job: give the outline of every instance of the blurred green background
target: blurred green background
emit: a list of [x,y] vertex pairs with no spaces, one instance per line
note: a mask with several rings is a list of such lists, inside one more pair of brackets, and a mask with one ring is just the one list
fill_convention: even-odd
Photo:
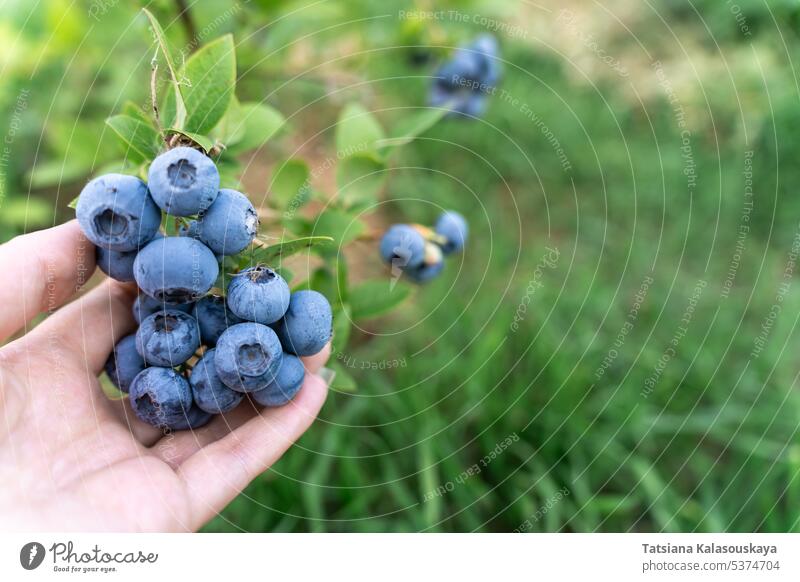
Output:
[[[800,201],[794,188],[800,177],[799,3],[794,0],[623,0],[371,2],[364,0],[187,2],[192,22],[178,18],[181,1],[148,2],[177,47],[235,33],[241,98],[267,101],[290,119],[290,131],[246,159],[244,182],[251,197],[265,195],[273,161],[293,154],[317,163],[331,153],[336,118],[344,103],[357,99],[387,123],[410,107],[424,107],[430,75],[454,47],[483,32],[495,32],[503,52],[504,78],[483,120],[442,122],[397,157],[373,227],[404,221],[431,223],[441,208],[455,208],[470,218],[471,238],[467,251],[398,311],[354,333],[347,351],[334,355],[358,380],[356,393],[331,393],[318,422],[282,460],[259,478],[208,527],[207,531],[800,531],[800,391],[797,387],[800,303]],[[67,205],[85,181],[123,153],[103,123],[129,99],[146,106],[152,43],[140,3],[111,0],[27,2],[5,1],[0,20],[0,102],[7,116],[0,167],[0,240],[71,218]],[[357,243],[354,276],[382,273],[373,246]]]

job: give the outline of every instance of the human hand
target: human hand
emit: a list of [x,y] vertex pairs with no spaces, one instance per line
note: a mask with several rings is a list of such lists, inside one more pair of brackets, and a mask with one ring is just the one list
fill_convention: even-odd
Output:
[[258,410],[247,399],[233,411],[215,418],[202,429],[166,434],[136,419],[126,400],[110,400],[104,395],[97,378],[116,341],[130,333],[135,325],[130,309],[136,293],[135,287],[109,280],[64,306],[94,271],[94,248],[82,235],[75,220],[55,228],[19,237],[0,247],[0,265],[5,280],[0,287],[0,344],[28,325],[35,316],[46,311],[51,315],[28,333],[0,349],[0,491],[0,526],[7,531],[35,530],[190,531],[198,529],[232,500],[252,479],[272,465],[311,424],[326,399],[327,385],[318,374],[330,354],[330,344],[320,354],[304,359],[307,372],[303,387],[293,401],[280,408]]

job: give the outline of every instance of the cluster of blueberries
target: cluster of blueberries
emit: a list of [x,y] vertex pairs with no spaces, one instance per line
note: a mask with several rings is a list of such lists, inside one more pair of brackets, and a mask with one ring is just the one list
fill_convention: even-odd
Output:
[[424,283],[433,279],[441,273],[444,267],[444,256],[463,250],[468,234],[468,225],[463,216],[455,211],[447,211],[440,215],[433,230],[420,225],[397,224],[390,227],[380,241],[380,253],[383,260],[391,266],[393,271],[397,270],[416,283]]
[[[120,390],[129,393],[132,408],[140,419],[155,426],[177,430],[201,427],[215,415],[234,409],[247,393],[256,404],[278,407],[290,401],[302,386],[305,371],[300,357],[317,354],[333,335],[331,306],[322,294],[308,290],[291,293],[287,282],[275,271],[261,264],[232,275],[225,297],[209,294],[218,277],[223,256],[239,254],[253,242],[259,225],[256,209],[240,191],[219,188],[221,178],[213,161],[199,151],[181,146],[158,156],[150,166],[147,184],[132,175],[108,174],[90,181],[82,191],[76,208],[79,224],[89,240],[97,246],[97,264],[108,276],[121,281],[136,281],[141,293],[132,307],[139,329],[118,342],[106,364],[106,373]],[[189,217],[176,236],[165,236],[160,230],[163,211],[172,216]]]
[[447,106],[451,108],[453,113],[471,117],[480,117],[485,110],[488,97],[494,90],[500,78],[499,47],[496,38],[488,33],[478,37],[471,43],[456,50],[455,54],[437,70],[430,92],[429,101],[431,106],[440,107]]

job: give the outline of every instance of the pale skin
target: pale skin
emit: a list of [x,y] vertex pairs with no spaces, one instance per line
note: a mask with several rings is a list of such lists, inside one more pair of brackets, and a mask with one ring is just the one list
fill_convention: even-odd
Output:
[[[111,401],[103,393],[97,378],[116,341],[135,330],[131,309],[136,287],[109,280],[75,299],[77,291],[95,269],[93,248],[74,222],[20,237],[0,246],[0,345],[19,333],[25,334],[0,349],[0,529],[8,531],[195,531],[216,515],[255,477],[270,467],[309,427],[325,401],[328,387],[319,374],[331,351],[329,346],[316,356],[304,359],[307,371],[304,385],[294,400],[282,408],[258,409],[247,400],[231,413],[215,418],[202,429],[165,435],[135,418],[126,399]],[[50,315],[32,329],[31,320],[44,311]]]

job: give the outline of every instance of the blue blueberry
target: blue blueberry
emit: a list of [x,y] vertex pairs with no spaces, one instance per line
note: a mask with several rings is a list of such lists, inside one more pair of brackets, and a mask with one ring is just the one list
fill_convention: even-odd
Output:
[[234,255],[245,249],[254,239],[258,230],[259,222],[255,208],[245,195],[237,191],[229,189],[221,189],[213,204],[198,216],[197,231],[201,240],[217,255]]
[[214,284],[219,273],[219,265],[213,253],[204,245],[195,239],[182,237],[167,237],[153,241],[139,252],[134,263],[134,276],[139,287],[148,295],[159,301],[182,304],[195,301],[206,294]]
[[285,280],[273,270],[263,265],[259,265],[247,269],[237,274],[228,285],[227,294],[227,301],[229,309],[236,315],[244,320],[265,324],[270,324],[279,320],[287,310],[290,300],[290,290]]
[[136,333],[136,348],[139,353],[149,365],[167,367],[175,367],[185,362],[193,355],[200,345],[199,329],[196,321],[190,314],[175,310],[173,311],[162,311],[151,315],[141,322],[140,326]]
[[219,190],[220,178],[218,171],[213,161],[202,153],[194,149],[186,147],[178,147],[159,155],[151,164],[148,176],[148,183],[153,200],[163,210],[172,216],[190,216],[195,215],[209,208],[216,198]]
[[159,230],[161,219],[161,213],[149,194],[147,186],[140,180],[133,176],[118,174],[107,174],[91,180],[82,190],[76,208],[76,213],[81,229],[89,240],[97,246],[116,251],[134,251],[151,241]]
[[243,393],[231,389],[223,383],[216,372],[215,361],[216,349],[209,349],[194,367],[188,381],[192,389],[194,401],[201,410],[214,414],[219,414],[227,412],[235,408],[244,397]]
[[175,304],[157,300],[141,292],[134,301],[132,309],[135,321],[139,324],[146,318],[154,313],[165,310],[178,310],[186,313],[190,313],[194,305],[193,303],[181,304]]
[[180,374],[171,368],[155,367],[150,367],[139,373],[132,382],[130,388],[130,404],[136,415],[143,421],[156,427],[174,427],[186,422],[186,415],[192,408],[193,403],[191,389],[187,380]]
[[204,411],[196,405],[193,405],[182,417],[166,427],[172,430],[198,429],[204,426],[213,418],[213,414]]
[[102,247],[96,247],[96,264],[108,277],[123,282],[134,281],[133,270],[133,264],[138,251],[114,251],[106,249]]
[[273,330],[262,324],[247,322],[229,327],[220,337],[217,343],[214,359],[216,371],[223,383],[230,388],[239,392],[252,392],[264,388],[273,381],[281,362],[283,350],[277,336]]
[[380,245],[380,253],[384,261],[401,269],[414,268],[420,265],[424,259],[425,245],[425,239],[416,229],[409,225],[397,224],[389,228],[382,238]]
[[441,261],[430,264],[424,264],[416,268],[405,271],[405,274],[413,281],[417,283],[426,283],[437,277],[442,271],[444,267],[444,262],[440,260]]
[[193,315],[198,323],[200,331],[201,343],[208,346],[215,346],[219,337],[228,327],[242,322],[242,320],[235,315],[227,308],[224,297],[213,295],[209,295],[199,300],[194,306]]
[[486,86],[493,87],[500,81],[501,69],[499,58],[499,45],[496,37],[490,34],[482,34],[465,48],[477,54],[477,58],[479,69],[478,77]]
[[276,407],[287,403],[295,396],[302,386],[305,374],[305,369],[300,359],[290,354],[284,354],[279,368],[275,378],[268,386],[251,394],[254,401],[263,406]]
[[136,348],[136,337],[134,333],[123,338],[116,344],[105,365],[105,370],[114,385],[120,390],[127,393],[133,380],[140,372],[146,368],[146,364]]
[[292,293],[288,309],[285,315],[274,327],[285,351],[298,356],[309,356],[320,352],[330,339],[332,334],[332,312],[330,304],[324,295],[312,290],[303,290]]
[[429,104],[437,107],[448,106],[452,108],[452,115],[462,115],[472,117],[479,117],[485,112],[487,96],[498,83],[501,71],[498,58],[499,50],[496,38],[491,35],[482,35],[470,44],[457,50],[451,59],[442,65],[437,71],[429,95]]
[[441,247],[445,254],[449,254],[460,251],[464,248],[468,235],[468,226],[464,217],[460,214],[454,211],[447,211],[440,215],[436,223],[435,228],[436,232],[448,241]]

